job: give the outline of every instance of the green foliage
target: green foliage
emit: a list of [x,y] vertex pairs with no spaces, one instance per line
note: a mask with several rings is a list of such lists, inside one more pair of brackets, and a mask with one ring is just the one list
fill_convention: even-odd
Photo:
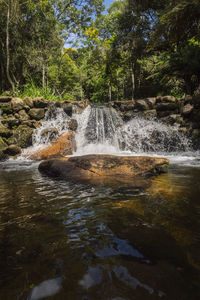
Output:
[[[14,94],[18,94],[17,89],[21,90],[25,89],[29,94],[46,95],[49,97],[51,92],[56,96],[60,97],[66,93],[71,93],[76,97],[77,92],[74,94],[74,84],[76,87],[77,77],[76,65],[71,62],[63,62],[64,48],[64,44],[74,29],[78,29],[77,34],[80,32],[80,28],[89,26],[93,17],[99,14],[102,8],[102,0],[77,0],[73,1],[59,0],[29,0],[25,1],[19,0],[4,0],[0,2],[0,65],[0,72],[2,79],[0,82],[0,92],[12,89]],[[29,84],[25,85],[30,82],[34,82],[35,86]]]
[[[42,97],[49,99],[79,100],[87,98],[95,102],[102,102],[168,94],[179,97],[185,94],[191,94],[198,93],[200,89],[200,37],[199,33],[200,23],[200,11],[199,0],[162,0],[116,0],[110,7],[107,14],[101,14],[103,0],[77,0],[73,1],[59,0],[2,0],[0,4],[0,72],[1,76],[0,87],[1,92],[13,89],[12,93],[19,96]],[[70,37],[73,37],[71,42],[76,45],[76,49],[65,47]]]
[[21,91],[17,91],[16,94],[16,96],[23,98],[26,97],[30,97],[34,98],[38,97],[42,97],[48,100],[62,100],[60,96],[53,96],[52,90],[48,87],[47,87],[44,89],[41,88],[37,86],[32,82],[31,82],[29,83],[28,83],[23,86],[22,87]]

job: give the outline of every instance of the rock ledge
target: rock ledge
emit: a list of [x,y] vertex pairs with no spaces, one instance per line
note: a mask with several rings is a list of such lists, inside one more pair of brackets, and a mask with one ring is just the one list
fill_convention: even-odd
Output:
[[90,181],[92,179],[99,180],[103,179],[110,180],[111,177],[113,181],[121,182],[125,180],[131,182],[134,178],[141,177],[145,177],[145,178],[167,172],[169,163],[168,159],[163,158],[159,158],[144,156],[121,156],[92,154],[90,155],[78,156],[61,158],[57,159],[47,160],[40,163],[39,167],[39,171],[47,175],[69,180],[73,179],[88,180]]

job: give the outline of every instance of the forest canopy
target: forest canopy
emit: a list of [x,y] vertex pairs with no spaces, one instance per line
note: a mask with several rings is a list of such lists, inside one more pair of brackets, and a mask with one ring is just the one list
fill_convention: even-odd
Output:
[[168,94],[178,97],[188,94],[192,95],[200,92],[200,0],[119,0],[113,1],[106,14],[102,0],[0,0],[0,93],[10,92],[15,95],[34,96],[43,96],[49,99],[54,98],[69,100],[78,100],[87,98],[93,101],[103,101],[129,99]]

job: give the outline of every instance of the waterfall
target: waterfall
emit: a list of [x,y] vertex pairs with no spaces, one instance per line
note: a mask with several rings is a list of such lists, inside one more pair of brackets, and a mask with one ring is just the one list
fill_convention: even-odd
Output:
[[158,120],[152,119],[146,119],[142,117],[135,117],[122,127],[123,140],[124,139],[125,150],[138,153],[161,153],[184,152],[191,150],[191,145],[190,141],[184,134],[179,131],[179,127],[176,125],[172,126],[165,124]]
[[78,124],[78,130],[76,136],[77,154],[85,153],[119,153],[122,148],[123,139],[120,128],[123,124],[122,120],[118,113],[113,108],[102,106],[93,106],[95,107],[88,106],[81,115],[77,114],[73,116],[77,120]]
[[47,145],[51,142],[57,139],[57,138],[68,130],[68,123],[70,119],[68,115],[64,112],[62,108],[59,108],[54,105],[49,105],[48,109],[46,112],[45,117],[42,121],[39,127],[35,130],[33,134],[32,139],[33,148],[41,148]]
[[[178,127],[165,124],[158,120],[152,119],[147,119],[137,116],[133,117],[129,122],[123,122],[123,121],[119,113],[112,107],[100,106],[92,106],[88,105],[80,114],[75,109],[71,119],[76,119],[78,126],[75,137],[77,148],[75,155],[90,154],[94,153],[115,154],[160,154],[165,155],[169,153],[176,153],[185,152],[190,150],[190,141],[184,134],[180,132]],[[25,150],[25,153],[42,148],[54,141],[61,135],[67,132],[69,125],[70,117],[66,114],[62,108],[59,108],[52,104],[49,107],[45,115],[45,119],[41,121],[40,126],[34,132],[32,137],[33,143],[33,148]]]
[[99,153],[108,153],[112,154],[123,153],[157,153],[165,154],[167,153],[189,151],[190,149],[190,141],[185,135],[178,130],[178,126],[171,126],[154,119],[146,119],[142,117],[133,117],[133,119],[126,123],[123,122],[119,114],[113,108],[102,106],[93,106],[95,107],[88,106],[83,112],[82,114],[76,114],[72,117],[78,121],[78,130],[76,134],[77,151],[76,154]]

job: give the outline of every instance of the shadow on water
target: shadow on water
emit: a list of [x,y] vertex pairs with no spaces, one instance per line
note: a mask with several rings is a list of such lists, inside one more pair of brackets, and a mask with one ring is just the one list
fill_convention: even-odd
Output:
[[6,163],[0,165],[0,299],[26,299],[30,300],[45,299],[92,299],[133,300],[168,299],[194,300],[199,299],[200,291],[200,202],[199,198],[200,190],[198,183],[200,179],[200,169],[175,165],[171,166],[168,174],[159,175],[144,190],[140,187],[91,185],[78,184],[48,178],[40,174],[37,169],[37,164],[30,165]]

